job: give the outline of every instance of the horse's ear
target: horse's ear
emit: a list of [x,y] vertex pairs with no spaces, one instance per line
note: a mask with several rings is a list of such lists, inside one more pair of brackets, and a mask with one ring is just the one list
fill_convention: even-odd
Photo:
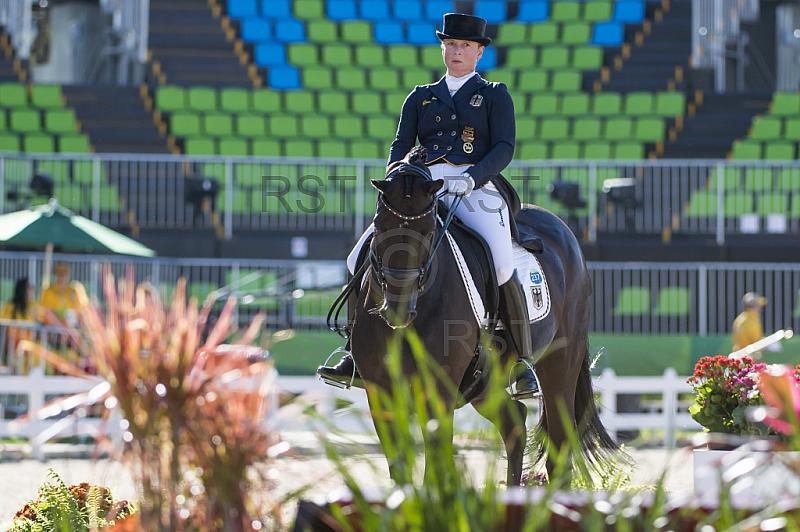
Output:
[[444,184],[444,180],[436,180],[430,181],[425,182],[426,192],[428,196],[432,196],[436,194],[442,188]]
[[391,182],[386,180],[371,180],[372,185],[382,193],[386,193]]

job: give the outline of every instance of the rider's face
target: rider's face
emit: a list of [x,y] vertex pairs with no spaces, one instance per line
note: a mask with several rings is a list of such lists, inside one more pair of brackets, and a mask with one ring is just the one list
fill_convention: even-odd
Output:
[[453,39],[447,39],[442,42],[442,51],[444,62],[447,68],[447,73],[455,77],[461,77],[475,71],[477,62],[482,56],[485,47],[476,42],[472,41]]

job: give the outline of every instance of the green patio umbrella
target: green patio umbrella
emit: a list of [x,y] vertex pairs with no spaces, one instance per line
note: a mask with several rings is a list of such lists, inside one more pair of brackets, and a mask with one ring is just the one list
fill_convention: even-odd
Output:
[[50,254],[54,246],[63,252],[131,255],[145,257],[151,257],[155,255],[154,251],[134,240],[100,224],[86,218],[58,205],[55,201],[51,200],[48,204],[0,215],[0,244],[30,248],[44,249]]

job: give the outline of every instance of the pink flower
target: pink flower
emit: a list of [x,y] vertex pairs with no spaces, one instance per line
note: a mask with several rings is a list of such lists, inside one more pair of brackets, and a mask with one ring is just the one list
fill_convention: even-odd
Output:
[[770,427],[785,434],[800,433],[800,390],[793,372],[786,366],[774,365],[759,373],[758,386],[765,403],[770,409],[763,422]]

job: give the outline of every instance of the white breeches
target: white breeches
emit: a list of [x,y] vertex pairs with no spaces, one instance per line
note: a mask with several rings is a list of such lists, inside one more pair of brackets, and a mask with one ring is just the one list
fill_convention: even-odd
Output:
[[[486,241],[491,251],[496,271],[498,285],[505,284],[513,274],[514,270],[508,206],[499,193],[493,183],[489,182],[479,189],[473,190],[469,196],[462,199],[455,213],[461,221],[481,235]],[[429,167],[433,179],[437,180],[460,176],[462,170],[447,163],[439,163]],[[375,229],[371,223],[346,259],[350,274],[354,273],[359,253],[366,239]],[[455,199],[453,195],[445,195],[442,200],[449,208]]]

